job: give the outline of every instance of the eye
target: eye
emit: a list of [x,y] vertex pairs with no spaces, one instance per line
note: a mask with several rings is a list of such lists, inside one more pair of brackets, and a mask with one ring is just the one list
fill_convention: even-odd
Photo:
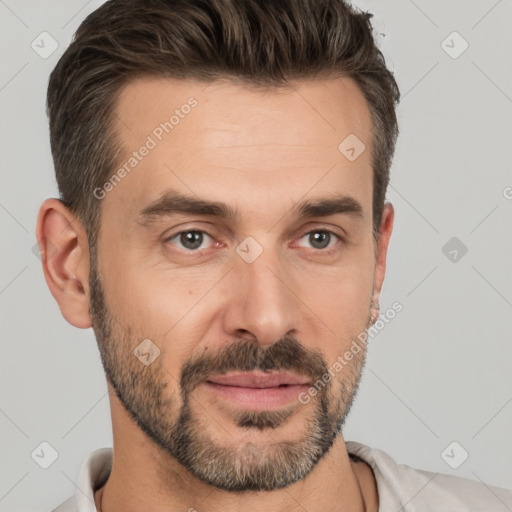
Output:
[[[196,252],[210,247],[213,240],[213,236],[203,230],[194,230],[190,229],[179,232],[164,240],[188,252]],[[337,241],[342,241],[341,237],[335,233],[329,230],[317,229],[304,234],[300,240],[306,239],[307,242],[310,243],[312,248],[318,251],[324,251],[335,246]],[[208,238],[210,242],[208,245]]]
[[[317,229],[309,232],[304,235],[301,239],[306,239],[312,245],[314,249],[322,251],[329,248],[333,247],[337,241],[341,241],[341,237],[335,233],[331,231],[327,230],[321,230]],[[331,242],[335,242],[332,245]]]
[[205,249],[208,247],[201,247],[205,241],[206,238],[211,239],[213,238],[206,232],[201,230],[185,230],[187,231],[182,231],[168,238],[166,241],[170,242],[174,245],[181,244],[181,248],[183,248],[189,251],[196,251],[200,249]]

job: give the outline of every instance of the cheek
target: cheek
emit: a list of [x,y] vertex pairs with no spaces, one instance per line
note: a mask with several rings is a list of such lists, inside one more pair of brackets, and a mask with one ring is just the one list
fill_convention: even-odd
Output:
[[337,339],[332,343],[327,344],[319,340],[321,348],[329,359],[335,358],[339,353],[344,351],[346,346],[366,328],[372,296],[373,272],[372,266],[366,267],[351,267],[348,272],[340,272],[337,276],[333,276],[326,284],[309,291],[307,295],[307,304],[326,326],[326,333],[331,338],[333,332]]
[[138,272],[125,273],[120,284],[119,279],[115,285],[118,306],[124,320],[138,332],[142,332],[146,335],[161,339],[171,334],[177,324],[179,324],[180,320],[192,306],[191,296],[187,294],[187,290],[181,287],[178,280],[163,281],[161,277],[151,273],[145,273],[142,269]]
[[142,339],[149,338],[159,347],[166,361],[165,367],[174,375],[181,364],[189,358],[196,348],[196,344],[204,335],[204,325],[211,319],[205,309],[209,302],[201,299],[216,282],[203,279],[199,286],[197,280],[183,279],[182,272],[170,274],[154,269],[143,268],[139,263],[131,268],[127,264],[123,270],[113,268],[108,278],[110,297],[106,298],[116,317],[125,328],[129,327],[133,337]]

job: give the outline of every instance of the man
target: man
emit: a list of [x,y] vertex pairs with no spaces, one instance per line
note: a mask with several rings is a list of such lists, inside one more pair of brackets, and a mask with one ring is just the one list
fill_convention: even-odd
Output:
[[66,320],[78,328],[94,328],[109,388],[114,446],[93,452],[82,467],[76,494],[54,510],[59,512],[264,511],[435,511],[503,510],[512,507],[512,493],[465,479],[399,466],[385,452],[343,439],[342,428],[356,393],[366,355],[365,333],[377,319],[394,213],[385,196],[398,131],[395,106],[399,99],[398,87],[372,37],[370,17],[337,0],[110,0],[84,21],[50,77],[48,100],[52,150],[61,199],[47,199],[40,208],[37,230],[46,281]]

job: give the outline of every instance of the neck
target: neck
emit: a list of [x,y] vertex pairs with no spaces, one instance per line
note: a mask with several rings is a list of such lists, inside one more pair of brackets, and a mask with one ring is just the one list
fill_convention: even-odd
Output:
[[[94,494],[97,512],[112,512],[118,510],[129,512],[144,510],[148,512],[161,512],[171,510],[203,511],[215,512],[244,509],[253,512],[272,510],[287,512],[303,511],[318,512],[333,509],[333,503],[340,512],[378,512],[378,495],[372,470],[365,462],[350,462],[341,435],[335,444],[304,481],[295,483],[284,489],[268,492],[235,494],[214,489],[200,482],[189,481],[187,486],[183,486],[183,474],[187,470],[177,469],[182,474],[176,478],[176,470],[169,471],[166,479],[164,474],[154,480],[147,475],[156,474],[148,467],[135,466],[136,470],[132,472],[119,471],[119,461],[114,457],[111,475],[105,485]],[[335,457],[336,463],[332,463]]]
[[[102,512],[114,512],[118,510],[125,512],[166,512],[170,510],[221,512],[240,510],[255,512],[265,512],[269,510],[284,512],[321,512],[336,510],[347,512],[378,512],[378,494],[372,470],[363,462],[350,462],[343,436],[339,434],[332,447],[305,478],[285,488],[271,491],[234,493],[214,488],[198,479],[145,436],[127,415],[123,416],[123,407],[113,417],[114,444],[112,470],[106,483],[95,495],[96,509]],[[118,425],[121,418],[124,425]]]

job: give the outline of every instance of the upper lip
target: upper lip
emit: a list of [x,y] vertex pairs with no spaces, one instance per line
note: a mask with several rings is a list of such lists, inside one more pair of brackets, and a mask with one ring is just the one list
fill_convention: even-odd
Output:
[[245,372],[236,372],[212,377],[207,380],[207,382],[223,385],[243,387],[261,388],[274,387],[282,385],[302,385],[309,384],[309,380],[305,377],[289,373],[273,373],[253,372],[249,373]]

